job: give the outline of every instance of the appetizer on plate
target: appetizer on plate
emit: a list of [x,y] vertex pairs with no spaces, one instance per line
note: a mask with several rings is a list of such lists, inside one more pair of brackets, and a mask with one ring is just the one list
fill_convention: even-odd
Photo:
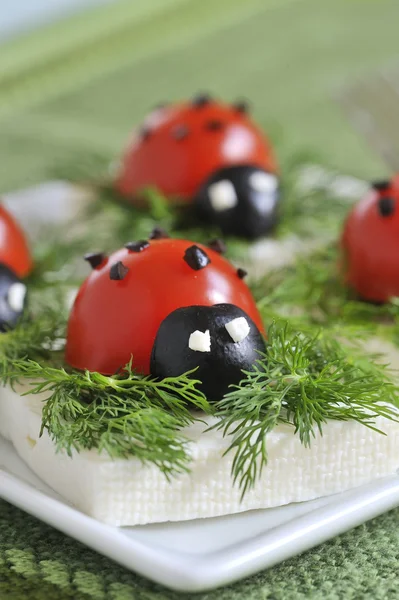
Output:
[[142,190],[149,186],[155,187],[165,195],[169,202],[190,206],[205,220],[219,226],[224,233],[254,238],[268,234],[274,227],[277,220],[279,193],[278,169],[270,144],[264,135],[248,116],[246,103],[240,102],[232,105],[222,104],[205,95],[200,95],[187,102],[160,106],[147,116],[141,129],[135,134],[125,153],[115,184],[118,191],[132,202],[140,205],[143,201]]
[[244,274],[221,256],[222,245],[214,240],[209,247],[184,240],[175,240],[156,229],[149,240],[131,242],[111,256],[96,252],[85,256],[93,269],[78,292],[67,326],[65,361],[13,359],[9,372],[2,377],[14,388],[5,387],[0,396],[0,430],[32,470],[69,502],[95,518],[113,525],[128,525],[216,516],[308,500],[352,488],[395,472],[398,466],[399,430],[396,389],[383,373],[349,357],[339,343],[292,330],[286,323],[273,323],[264,338],[264,325],[250,291],[243,279]]
[[257,358],[256,350],[265,350],[261,334],[264,330],[262,320],[250,291],[243,279],[245,272],[236,268],[220,255],[221,243],[214,242],[208,247],[188,241],[167,238],[156,230],[149,240],[127,243],[125,247],[108,257],[101,253],[85,256],[94,269],[79,290],[70,316],[67,335],[66,360],[73,367],[108,374],[118,372],[132,358],[136,372],[163,377],[179,375],[197,366],[210,394],[212,387],[220,386],[222,396],[230,384],[238,382],[241,370],[250,368]]

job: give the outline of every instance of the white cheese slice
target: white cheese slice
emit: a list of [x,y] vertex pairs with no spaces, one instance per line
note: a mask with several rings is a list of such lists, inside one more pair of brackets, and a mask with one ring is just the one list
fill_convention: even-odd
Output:
[[255,488],[240,503],[240,490],[232,485],[231,470],[233,454],[221,457],[229,442],[220,432],[204,430],[214,421],[208,418],[206,423],[196,423],[185,430],[192,443],[192,472],[174,479],[169,483],[156,467],[143,466],[134,458],[127,460],[113,460],[94,451],[73,452],[72,459],[64,452],[57,453],[47,433],[39,438],[41,418],[41,399],[37,396],[22,396],[4,387],[0,392],[0,433],[11,441],[20,456],[41,479],[77,508],[101,521],[115,526],[130,525],[211,517],[304,501],[346,490],[394,473],[399,466],[399,425],[379,416],[375,425],[388,435],[381,435],[355,422],[332,421],[325,425],[323,437],[317,434],[310,449],[304,448],[290,426],[280,424],[268,437],[269,462]]
[[250,329],[249,325],[245,317],[238,317],[227,323],[225,327],[228,333],[235,343],[238,343],[242,341],[249,335]]

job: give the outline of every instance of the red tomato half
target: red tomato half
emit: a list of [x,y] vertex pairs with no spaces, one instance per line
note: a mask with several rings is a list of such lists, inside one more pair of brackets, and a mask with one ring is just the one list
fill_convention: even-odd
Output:
[[213,101],[205,97],[199,97],[191,102],[161,107],[150,114],[145,120],[141,131],[135,134],[125,153],[120,171],[116,181],[116,187],[121,194],[137,202],[141,189],[154,185],[170,199],[189,202],[208,177],[220,168],[238,165],[258,167],[275,174],[277,166],[270,144],[262,132],[246,114],[242,105],[228,105]]
[[[199,244],[195,245],[211,260],[205,267],[196,270],[189,265],[184,258],[186,250],[193,247],[193,242],[173,239],[152,240],[140,251],[132,251],[125,248],[104,259],[91,273],[81,287],[70,315],[67,337],[66,360],[72,367],[110,374],[117,372],[133,357],[133,365],[136,371],[149,374],[151,352],[158,329],[165,317],[178,308],[194,305],[212,305],[222,303],[231,303],[241,308],[253,319],[260,331],[264,331],[262,320],[250,291],[233,266],[217,252]],[[114,280],[116,266],[121,267],[123,279]]]
[[19,277],[24,278],[31,270],[33,265],[31,256],[25,236],[22,230],[16,222],[6,210],[3,206],[0,205],[0,262],[8,266]]
[[393,297],[399,297],[399,175],[390,182],[379,182],[352,210],[346,222],[342,239],[342,246],[344,254],[345,276],[347,284],[357,292],[362,299],[378,302],[384,302]]

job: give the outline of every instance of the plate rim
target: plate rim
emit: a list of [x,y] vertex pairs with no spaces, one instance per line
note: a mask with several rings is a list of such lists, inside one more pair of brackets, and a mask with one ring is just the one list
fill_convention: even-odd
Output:
[[0,468],[0,497],[42,521],[129,569],[159,584],[180,592],[198,592],[211,590],[249,576],[320,544],[387,511],[399,506],[399,473],[389,476],[337,495],[337,502],[331,502],[303,515],[294,518],[254,537],[202,556],[174,551],[133,539],[121,533],[121,529],[100,522],[59,500],[50,496],[5,468]]

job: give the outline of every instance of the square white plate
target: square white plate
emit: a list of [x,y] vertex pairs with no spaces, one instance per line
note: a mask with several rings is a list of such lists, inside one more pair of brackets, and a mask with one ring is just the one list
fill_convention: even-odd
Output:
[[121,528],[114,528],[100,523],[76,510],[37,478],[17,455],[11,444],[0,437],[0,496],[15,505],[137,573],[173,589],[192,592],[211,589],[232,582],[278,563],[399,505],[399,474],[347,492],[311,501],[273,509],[253,511],[232,516],[183,522]]

